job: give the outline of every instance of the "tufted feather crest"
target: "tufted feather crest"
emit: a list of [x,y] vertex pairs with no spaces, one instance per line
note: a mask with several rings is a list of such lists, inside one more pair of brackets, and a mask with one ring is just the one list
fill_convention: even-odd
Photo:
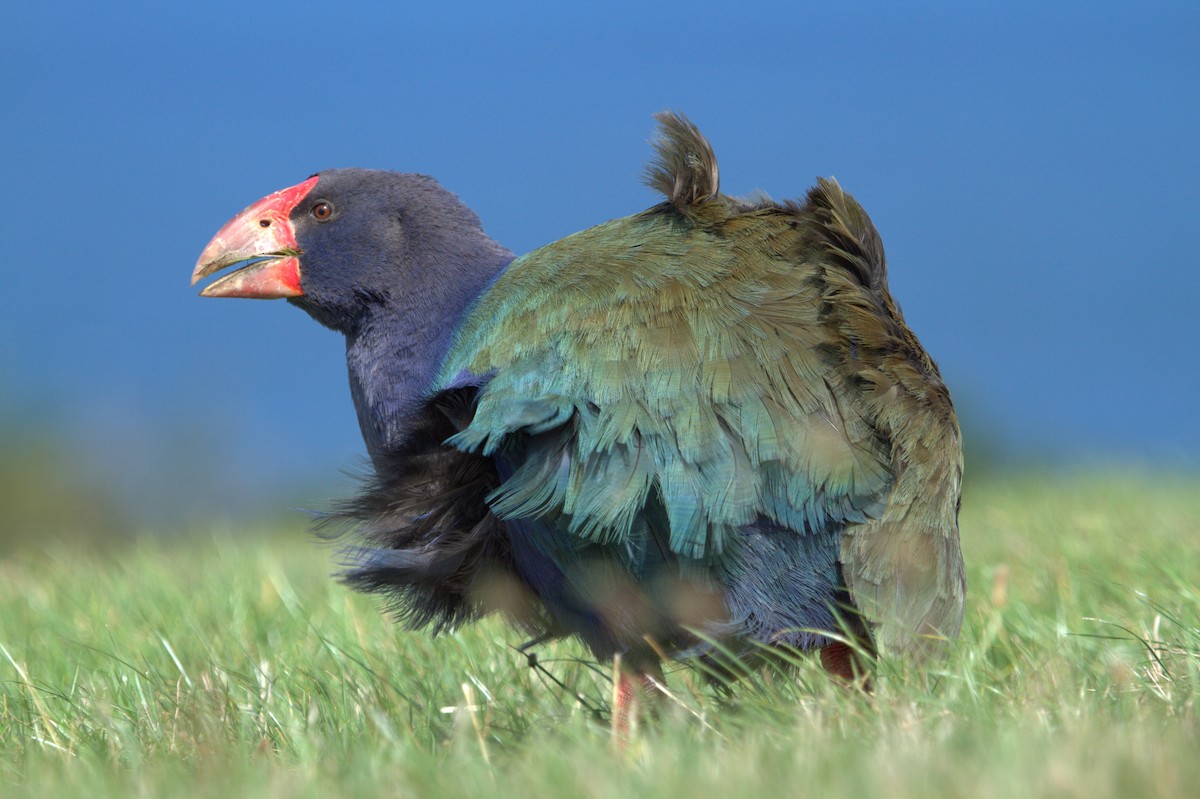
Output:
[[693,207],[718,197],[719,179],[717,160],[711,146],[695,125],[683,115],[665,111],[654,115],[660,125],[654,143],[656,158],[646,168],[644,180],[652,188],[662,193],[678,212],[690,216]]
[[886,262],[882,242],[877,230],[863,208],[832,178],[818,178],[818,184],[810,189],[803,207],[790,202],[783,206],[804,221],[814,239],[820,242],[828,261],[850,271],[863,286],[878,292],[886,289]]

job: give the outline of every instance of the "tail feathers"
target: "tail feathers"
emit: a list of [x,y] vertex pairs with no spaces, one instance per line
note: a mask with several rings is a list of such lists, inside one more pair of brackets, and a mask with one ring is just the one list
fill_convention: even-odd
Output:
[[682,115],[665,111],[655,115],[659,128],[654,145],[658,156],[647,167],[644,178],[647,185],[663,194],[679,213],[689,215],[694,207],[717,197],[719,190],[718,164],[711,146],[693,123]]
[[815,237],[822,245],[827,257],[856,276],[861,284],[874,290],[881,290],[886,284],[886,262],[881,238],[866,212],[852,196],[845,192],[835,179],[818,178],[818,185],[809,190],[803,206],[790,202],[783,206],[804,220]]

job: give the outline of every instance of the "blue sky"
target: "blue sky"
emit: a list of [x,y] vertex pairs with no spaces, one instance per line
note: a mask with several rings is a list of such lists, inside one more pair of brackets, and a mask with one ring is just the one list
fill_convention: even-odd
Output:
[[655,202],[640,180],[655,111],[670,107],[692,116],[716,147],[725,192],[799,196],[818,175],[834,175],[870,212],[887,246],[893,292],[957,395],[967,431],[1014,455],[1057,461],[1200,461],[1197,188],[1200,184],[1200,3],[997,3],[554,4],[181,4],[11,3],[0,31],[0,279],[0,412],[71,439],[84,466],[176,496],[218,502],[220,490],[244,492],[269,506],[282,485],[334,476],[362,450],[347,394],[341,341],[286,304],[198,299],[187,280],[196,256],[217,228],[248,203],[326,167],[361,166],[430,173],[475,208],[494,237],[518,253]]

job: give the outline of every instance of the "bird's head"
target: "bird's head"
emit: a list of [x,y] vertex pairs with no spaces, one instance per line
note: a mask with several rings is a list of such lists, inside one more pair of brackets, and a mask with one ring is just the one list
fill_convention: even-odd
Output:
[[201,254],[192,276],[192,282],[233,267],[201,292],[201,296],[267,299],[288,298],[324,325],[350,333],[371,308],[394,303],[418,303],[454,291],[456,285],[478,287],[478,272],[493,272],[512,255],[485,235],[475,214],[456,197],[428,176],[362,169],[340,169],[321,172],[296,185],[271,194],[246,208],[222,227]]

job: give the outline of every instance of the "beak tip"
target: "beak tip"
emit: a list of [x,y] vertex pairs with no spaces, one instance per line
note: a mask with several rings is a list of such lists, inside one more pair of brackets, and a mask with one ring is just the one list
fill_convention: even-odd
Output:
[[195,264],[191,276],[190,285],[194,286],[204,278],[220,268],[217,263],[219,256],[219,252],[214,252],[214,247],[211,242],[205,249]]
[[[257,299],[272,299],[301,296],[304,292],[300,286],[300,268],[296,255],[280,258],[262,258],[232,271],[206,286],[198,294],[202,297],[227,297]],[[220,269],[220,261],[212,261],[194,275],[192,285],[202,278]]]

